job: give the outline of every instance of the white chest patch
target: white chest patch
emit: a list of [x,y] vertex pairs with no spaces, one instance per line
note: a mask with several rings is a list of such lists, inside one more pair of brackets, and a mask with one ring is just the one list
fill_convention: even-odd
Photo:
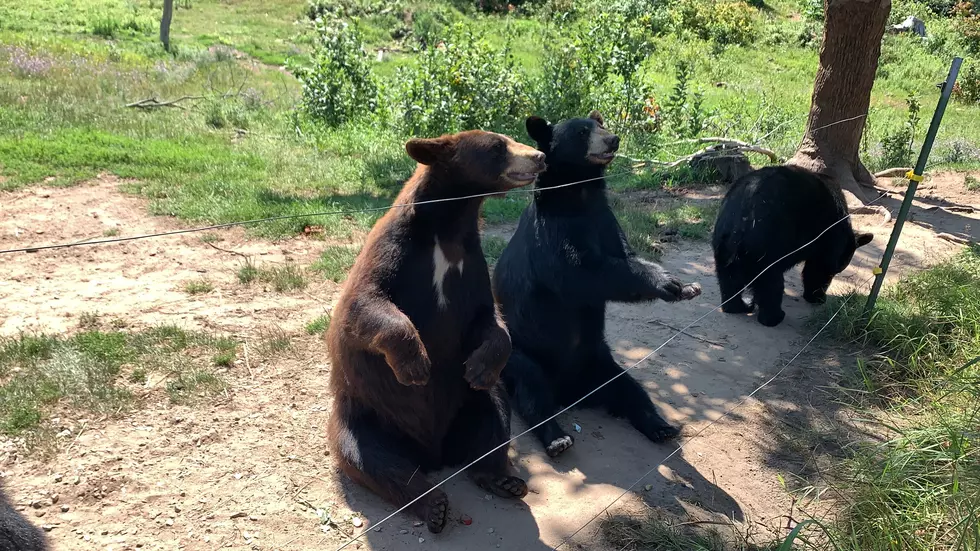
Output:
[[449,261],[439,243],[437,238],[433,252],[433,261],[434,265],[433,280],[439,306],[443,309],[449,304],[444,292],[444,281],[450,269],[456,269],[461,275],[463,270],[463,260],[454,263]]

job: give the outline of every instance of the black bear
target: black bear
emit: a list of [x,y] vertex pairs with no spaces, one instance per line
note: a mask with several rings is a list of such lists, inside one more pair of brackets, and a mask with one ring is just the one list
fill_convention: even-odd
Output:
[[[531,183],[545,168],[545,155],[500,134],[472,131],[431,139],[412,139],[405,150],[419,165],[394,202],[395,206],[372,228],[344,286],[327,333],[334,400],[328,435],[347,476],[401,507],[434,487],[419,471],[470,462],[510,439],[510,408],[499,376],[511,352],[511,340],[494,302],[478,227],[482,198],[451,200],[470,195],[502,193]],[[479,486],[501,497],[521,498],[528,492],[525,481],[511,474],[506,446],[472,466],[471,476]],[[427,523],[430,532],[441,532],[448,516],[447,495],[437,488],[409,509]]]
[[[604,338],[606,303],[690,299],[701,293],[698,284],[684,284],[657,265],[638,258],[632,250],[606,198],[604,173],[619,148],[619,137],[604,128],[601,115],[594,111],[589,117],[566,120],[554,126],[535,116],[525,121],[529,135],[546,155],[547,171],[539,177],[532,203],[524,210],[515,233],[499,259],[493,274],[494,295],[503,312],[513,343],[513,352],[502,374],[516,412],[533,427],[622,372]],[[661,441],[679,433],[660,416],[645,389],[629,376],[621,376],[581,404],[592,407],[603,407],[614,416],[625,417],[650,440]],[[573,438],[553,419],[534,430],[549,456],[555,457],[573,444]]]
[[[758,321],[765,326],[776,326],[786,317],[781,305],[784,292],[784,272],[803,261],[804,299],[811,303],[823,303],[833,278],[848,266],[856,249],[872,241],[873,235],[869,233],[855,234],[850,223],[845,199],[838,185],[825,176],[795,166],[770,166],[741,177],[725,194],[716,222],[712,240],[717,275],[724,304],[722,310],[728,313],[750,313],[758,305]],[[745,302],[742,291],[749,283],[754,301]],[[798,251],[811,240],[815,241]]]
[[46,541],[42,532],[32,524],[11,505],[4,491],[3,485],[0,483],[0,551],[45,551],[47,547]]

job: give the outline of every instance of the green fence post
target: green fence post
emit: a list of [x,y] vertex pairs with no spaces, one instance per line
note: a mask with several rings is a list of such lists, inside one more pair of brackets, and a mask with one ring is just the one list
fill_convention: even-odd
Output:
[[888,243],[884,252],[880,266],[874,269],[875,280],[864,309],[864,315],[866,320],[874,308],[903,227],[911,207],[918,185],[923,179],[923,173],[937,133],[963,60],[959,57],[954,57],[947,78],[943,85],[940,98],[918,158],[915,168],[906,175],[909,183]]

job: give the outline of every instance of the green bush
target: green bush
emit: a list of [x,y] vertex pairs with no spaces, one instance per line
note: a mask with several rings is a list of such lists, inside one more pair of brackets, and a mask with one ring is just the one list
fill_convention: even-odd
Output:
[[976,103],[980,104],[980,61],[975,61],[965,66],[965,70],[959,75],[953,91],[954,99],[968,103]]
[[473,29],[457,24],[452,27],[445,39],[420,52],[416,65],[397,71],[394,92],[402,130],[411,135],[432,136],[469,129],[479,129],[518,132],[522,127],[522,121],[530,112],[531,104],[526,76],[519,68],[508,48],[495,48]]
[[901,127],[882,138],[883,156],[881,162],[883,167],[895,167],[910,166],[913,160],[913,144],[920,120],[919,114],[921,107],[918,101],[914,96],[907,97],[908,109],[907,119]]
[[91,30],[92,34],[106,39],[110,39],[114,38],[121,28],[122,26],[118,20],[111,15],[103,15],[94,19],[91,24]]
[[358,117],[375,112],[378,98],[378,87],[370,68],[368,56],[358,33],[354,27],[343,21],[332,19],[325,21],[320,19],[314,23],[315,34],[308,65],[293,68],[302,86],[302,108],[310,118],[330,127],[338,126]]
[[959,34],[961,43],[971,53],[976,54],[980,54],[980,15],[977,10],[971,2],[960,2],[953,9],[954,17],[953,26],[953,30]]
[[755,18],[757,11],[744,1],[718,0],[681,0],[675,11],[675,29],[690,32],[704,40],[710,40],[720,45],[749,45],[757,38],[758,32]]

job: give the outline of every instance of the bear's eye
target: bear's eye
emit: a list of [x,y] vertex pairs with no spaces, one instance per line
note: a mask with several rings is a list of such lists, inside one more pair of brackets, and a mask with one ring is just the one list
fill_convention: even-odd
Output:
[[493,147],[493,151],[498,154],[505,154],[507,151],[507,143],[500,141],[495,143]]

